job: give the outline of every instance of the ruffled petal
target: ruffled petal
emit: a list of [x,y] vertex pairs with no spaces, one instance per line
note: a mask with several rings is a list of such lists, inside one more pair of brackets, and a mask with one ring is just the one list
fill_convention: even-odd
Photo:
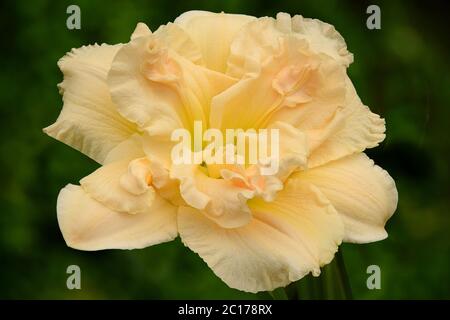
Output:
[[228,87],[235,82],[235,80],[197,65],[180,55],[165,43],[167,39],[161,36],[162,32],[137,38],[122,47],[115,57],[110,71],[108,75],[108,82],[113,101],[117,104],[119,112],[125,117],[152,135],[164,135],[169,137],[173,130],[179,128],[191,129],[195,120],[204,121],[209,113],[210,98]]
[[[278,169],[275,175],[283,181],[293,172],[297,170],[306,168],[309,153],[307,140],[307,136],[302,132],[288,123],[277,121],[269,126],[267,130],[278,130],[279,136],[278,140],[278,145],[275,152],[271,149],[272,158],[269,165],[264,172],[266,175],[267,170],[276,165]],[[268,145],[272,146],[271,140]],[[275,160],[276,164],[273,163]]]
[[285,13],[278,13],[276,19],[269,17],[265,17],[259,18],[245,25],[231,43],[230,53],[228,62],[227,73],[234,77],[241,78],[246,75],[250,75],[259,70],[262,64],[276,54],[279,49],[280,41],[284,39],[293,38],[300,40],[304,40],[315,55],[327,55],[340,65],[346,67],[353,62],[353,56],[347,49],[345,41],[332,25],[328,24],[316,19],[303,18],[300,14],[293,17]]
[[130,38],[130,40],[133,40],[137,38],[150,35],[152,33],[150,29],[145,23],[140,22],[138,23],[137,23],[136,27],[132,34]]
[[369,108],[362,103],[350,79],[342,73],[343,69],[333,64],[324,64],[319,74],[321,91],[310,102],[290,107],[279,108],[271,114],[266,122],[271,123],[280,121],[286,122],[301,130],[307,136],[309,154],[308,159],[308,167],[311,168],[348,155],[361,152],[368,148],[376,147],[385,137],[385,121],[376,114],[372,113]]
[[390,177],[388,173],[377,165],[363,153],[356,155],[352,155],[316,168],[303,171],[295,174],[291,178],[302,184],[317,186],[326,196],[339,213],[345,225],[345,241],[350,242],[363,243],[381,240],[388,236],[384,228],[387,221],[397,209],[398,196],[394,180]]
[[323,22],[317,19],[304,18],[300,15],[296,15],[291,18],[287,13],[279,13],[277,16],[277,24],[283,29],[281,26],[286,26],[285,32],[292,32],[307,39],[314,52],[327,54],[343,65],[347,67],[353,62],[353,54],[348,51],[344,38],[336,30],[333,25]]
[[348,155],[362,152],[366,149],[378,146],[385,139],[385,120],[378,115],[371,112],[369,108],[362,103],[350,79],[346,80],[346,101],[343,107],[338,108],[332,116],[319,128],[313,129],[308,132],[311,153],[307,164],[311,168]]
[[220,72],[225,72],[231,43],[242,27],[249,22],[257,18],[251,16],[236,14],[215,13],[204,11],[188,11],[177,18],[174,22],[186,31],[200,50],[204,61],[207,68]]
[[137,249],[172,240],[177,236],[176,208],[158,196],[156,196],[151,207],[145,212],[135,215],[115,212],[90,197],[81,187],[69,184],[61,190],[57,203],[58,222],[67,245],[75,249],[92,251],[92,250],[115,249]]
[[59,60],[58,65],[64,75],[64,80],[59,86],[64,102],[63,108],[56,122],[43,130],[46,134],[82,152],[101,164],[108,152],[118,144],[126,139],[136,131],[135,126],[120,115],[111,99],[106,81],[106,76],[114,56],[122,45],[107,45],[103,44],[83,47],[75,49]]
[[254,191],[242,186],[238,186],[227,180],[208,177],[199,165],[188,165],[182,164],[180,165],[173,165],[170,174],[171,178],[180,180],[180,193],[185,202],[192,207],[200,210],[209,218],[225,228],[233,228],[245,225],[251,220],[251,214],[247,204],[247,200],[254,196]]
[[306,188],[289,182],[285,189],[278,193],[275,201],[267,203],[261,200],[251,200],[250,206],[252,210],[253,218],[250,223],[240,228],[230,229],[225,229],[206,218],[197,210],[187,207],[180,207],[178,214],[178,225],[180,236],[184,244],[199,255],[213,271],[220,278],[230,287],[249,292],[267,291],[286,286],[291,282],[296,281],[311,272],[317,277],[320,273],[320,267],[331,261],[344,234],[344,229],[341,219],[334,209],[317,188]]
[[167,25],[163,25],[158,28],[155,32],[155,36],[167,47],[171,48],[173,50],[179,55],[192,62],[192,63],[204,66],[204,63],[200,49],[196,44],[191,38],[185,30],[175,24],[169,23]]
[[112,210],[119,212],[130,213],[134,214],[148,211],[155,197],[155,193],[154,188],[150,185],[152,177],[150,162],[147,158],[141,158],[131,161],[125,160],[107,164],[101,167],[91,174],[87,176],[80,181],[80,185],[90,196]]
[[[281,121],[289,123],[302,130],[319,125],[333,114],[338,107],[345,103],[345,69],[328,56],[313,54],[305,40],[289,37],[280,39],[277,43],[276,51],[260,64],[255,72],[239,81],[236,85],[216,96],[212,101],[210,121],[213,127],[223,128],[265,128],[275,121]],[[257,92],[257,94],[247,94],[250,92]],[[239,117],[234,116],[239,113]]]
[[277,192],[283,189],[283,183],[276,176],[270,175],[262,175],[260,166],[252,165],[244,169],[243,166],[231,166],[229,165],[220,170],[221,177],[226,180],[231,182],[236,186],[240,186],[254,191],[255,192],[254,196],[260,197],[266,201],[273,201]]

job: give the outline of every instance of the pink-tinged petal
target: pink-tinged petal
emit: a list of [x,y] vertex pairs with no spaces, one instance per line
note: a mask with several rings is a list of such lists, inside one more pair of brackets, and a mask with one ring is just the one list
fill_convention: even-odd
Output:
[[136,124],[141,129],[146,131],[151,135],[159,135],[169,137],[173,130],[179,128],[192,129],[194,119],[203,121],[208,117],[210,101],[213,96],[227,88],[236,81],[232,78],[207,69],[194,63],[178,53],[166,43],[166,28],[173,29],[179,27],[171,25],[150,35],[136,38],[121,48],[115,56],[111,69],[108,75],[108,83],[113,101],[117,104],[119,112],[125,117]]
[[278,53],[280,40],[288,38],[305,41],[314,55],[326,55],[335,61],[340,65],[346,67],[353,62],[353,56],[347,49],[345,41],[332,25],[316,19],[303,18],[300,14],[291,18],[289,14],[283,13],[278,13],[276,19],[269,17],[264,17],[256,19],[244,25],[231,43],[227,73],[234,77],[241,78],[247,75],[256,73],[266,61]]
[[250,221],[251,217],[250,210],[247,205],[247,200],[254,196],[254,191],[243,186],[238,186],[228,180],[211,178],[197,165],[173,165],[170,173],[171,178],[180,180],[180,193],[185,202],[192,207],[200,210],[210,219],[225,228],[233,228],[245,225]]
[[[280,39],[277,43],[276,54],[270,56],[253,73],[248,75],[229,89],[216,96],[212,101],[210,121],[213,126],[220,128],[252,128],[256,129],[265,128],[277,121],[286,122],[303,131],[309,130],[319,127],[334,114],[335,110],[345,102],[345,68],[329,57],[322,55],[313,55],[306,41],[292,37]],[[257,94],[248,94],[248,92],[257,92]],[[234,117],[238,112],[241,117]]]
[[69,184],[61,190],[57,203],[58,222],[67,245],[75,249],[90,251],[108,249],[137,249],[172,240],[177,236],[176,208],[158,196],[156,196],[151,207],[145,212],[133,215],[113,211],[90,197],[81,187]]
[[110,163],[103,166],[81,180],[80,184],[85,191],[93,198],[112,210],[125,213],[138,214],[149,210],[155,197],[155,191],[151,184],[152,175],[150,161],[144,157],[130,161],[126,160]]

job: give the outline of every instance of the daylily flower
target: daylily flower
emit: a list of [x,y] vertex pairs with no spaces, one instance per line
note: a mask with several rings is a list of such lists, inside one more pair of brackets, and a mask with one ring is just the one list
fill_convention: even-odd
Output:
[[[195,11],[190,11],[152,33],[144,23],[138,24],[128,44],[94,45],[72,50],[57,63],[65,76],[59,87],[65,106],[56,122],[43,130],[49,135],[82,152],[101,164],[100,168],[80,181],[80,186],[69,184],[61,190],[57,202],[58,222],[67,245],[79,250],[136,249],[172,240],[179,235],[184,244],[199,255],[229,287],[251,292],[272,290],[297,280],[310,273],[318,277],[321,267],[331,262],[341,242],[368,243],[386,238],[385,224],[396,209],[397,193],[394,180],[363,153],[365,149],[377,146],[384,138],[385,122],[361,102],[345,70],[354,59],[340,34],[330,25],[320,21],[281,13],[275,18]],[[184,128],[192,132],[194,121],[201,121],[203,127],[221,130],[275,128],[280,132],[278,173],[263,176],[260,166],[244,164],[174,164],[170,156],[174,143],[169,137],[174,130]],[[203,146],[197,147],[192,152],[203,152]]]

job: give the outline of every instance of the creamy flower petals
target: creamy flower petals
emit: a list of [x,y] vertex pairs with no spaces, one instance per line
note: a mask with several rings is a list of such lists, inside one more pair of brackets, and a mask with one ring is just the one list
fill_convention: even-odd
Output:
[[231,43],[230,52],[227,69],[227,73],[234,77],[241,78],[247,75],[251,75],[258,71],[265,62],[273,56],[277,54],[281,39],[293,38],[306,41],[315,55],[324,54],[330,57],[339,64],[346,67],[353,61],[353,55],[347,51],[345,42],[341,35],[337,32],[333,26],[316,19],[310,19],[297,15],[291,18],[289,14],[283,13],[279,13],[276,18],[266,17],[259,18],[245,25]]
[[381,240],[388,236],[384,228],[387,220],[393,215],[397,205],[398,195],[394,181],[385,170],[374,164],[365,154],[360,154],[349,156],[316,168],[297,173],[291,178],[303,184],[317,186],[326,196],[340,214],[345,225],[345,241],[350,242],[363,243]]
[[216,73],[199,66],[180,56],[173,50],[167,47],[161,39],[155,34],[149,36],[137,38],[124,46],[117,53],[108,76],[108,83],[113,100],[117,103],[120,113],[129,120],[134,122],[141,128],[146,130],[152,135],[169,135],[175,128],[191,128],[194,120],[205,120],[211,97],[234,83],[233,79]]
[[248,223],[252,217],[246,201],[254,195],[254,191],[242,186],[237,186],[230,181],[208,177],[202,170],[200,166],[194,165],[173,165],[170,174],[171,178],[180,180],[180,192],[182,197],[186,203],[194,208],[201,210],[209,218],[224,228],[233,228],[242,226]]
[[308,162],[308,167],[312,168],[343,157],[348,155],[362,152],[366,149],[378,146],[385,138],[385,120],[378,115],[371,112],[369,108],[362,103],[356,92],[349,78],[346,82],[346,99],[345,106],[337,109],[335,113],[320,129],[310,130],[307,134],[309,138],[311,153]]
[[146,158],[139,158],[135,159],[128,164],[128,168],[127,172],[123,174],[120,178],[120,186],[127,191],[132,194],[138,196],[147,193],[151,188],[150,186],[153,182],[153,177],[152,166],[150,160]]
[[[210,121],[212,125],[221,128],[264,128],[276,121],[281,121],[289,123],[302,130],[320,125],[335,112],[336,108],[345,103],[345,69],[329,57],[313,55],[310,50],[307,43],[303,40],[291,37],[279,41],[276,54],[270,57],[253,76],[242,79],[234,86],[215,97],[212,102]],[[249,95],[248,92],[259,92],[255,95]],[[239,112],[240,117],[233,116]]]
[[[280,106],[267,116],[264,125],[269,125],[274,122],[279,121],[285,122],[290,124],[304,132],[317,129],[323,129],[330,119],[335,114],[337,109],[346,105],[346,84],[347,78],[344,68],[328,58],[324,58],[307,63],[303,68],[293,67],[289,62],[287,68],[294,68],[294,72],[299,73],[300,78],[299,82],[295,84],[298,88],[291,93],[283,94],[283,102]],[[272,85],[280,86],[277,82]],[[278,80],[278,76],[273,80]],[[299,93],[304,95],[299,97]]]
[[92,250],[115,249],[137,249],[172,240],[177,236],[176,215],[176,208],[157,196],[149,210],[140,214],[132,215],[113,211],[90,197],[81,187],[69,184],[59,193],[57,204],[58,222],[67,245],[75,249],[92,251]]
[[347,67],[353,62],[353,54],[348,51],[344,38],[339,33],[333,26],[329,24],[316,19],[305,18],[300,15],[296,15],[291,18],[287,13],[279,13],[277,16],[277,24],[282,31],[287,32],[292,32],[307,39],[313,50],[318,53],[323,53],[332,57],[343,65]]
[[81,180],[80,184],[87,193],[93,198],[112,210],[120,212],[135,214],[145,212],[150,208],[155,197],[154,190],[149,184],[151,177],[150,166],[149,161],[142,158],[131,161],[125,160],[108,164],[101,167],[91,174]]
[[172,164],[172,160],[171,153],[173,148],[177,143],[177,141],[172,141],[170,135],[160,134],[162,135],[152,135],[145,131],[143,141],[143,149],[145,153],[148,158],[161,164],[165,168],[169,170]]
[[[347,75],[347,69],[353,58],[340,34],[330,24],[280,12],[275,19],[191,10],[153,32],[144,23],[138,23],[129,43],[115,46],[98,45],[76,49],[60,60],[59,65],[64,74],[64,81],[60,86],[64,102],[63,110],[56,123],[45,129],[48,134],[76,148],[104,165],[80,181],[81,186],[68,185],[60,191],[57,204],[58,221],[66,243],[71,247],[82,250],[135,249],[174,239],[178,232],[184,244],[199,254],[218,276],[231,287],[250,292],[270,291],[298,280],[309,273],[319,276],[321,267],[330,262],[342,241],[362,243],[386,238],[385,224],[397,206],[397,190],[391,177],[361,152],[380,143],[384,139],[385,121],[363,105]],[[173,148],[182,146],[171,139],[175,129],[185,129],[183,137],[195,144],[187,150],[194,153],[195,164],[191,164]],[[198,133],[197,120],[201,122],[202,137],[191,135]],[[226,135],[227,144],[225,149],[220,132]],[[228,129],[237,129],[235,138]]]
[[139,22],[136,26],[136,27],[131,36],[130,39],[133,40],[137,38],[150,35],[152,33],[150,29],[145,23]]
[[185,204],[179,193],[179,185],[178,180],[170,179],[169,174],[169,169],[171,166],[170,151],[174,144],[168,137],[150,136],[146,131],[141,135],[134,135],[111,150],[105,160],[106,164],[128,160],[129,162],[144,157],[150,162],[151,180],[152,185],[160,196],[174,204],[178,205]]
[[[277,121],[269,126],[267,130],[278,130],[279,136],[278,150],[278,155],[275,156],[278,166],[278,171],[275,175],[283,181],[293,172],[297,170],[306,168],[307,164],[307,160],[309,153],[307,140],[307,136],[301,131],[288,123]],[[272,142],[269,142],[269,146],[271,146]],[[269,151],[272,155],[273,150]]]
[[107,155],[105,159],[103,165],[119,161],[126,160],[130,161],[134,159],[143,157],[145,156],[143,144],[144,140],[141,135],[137,134],[133,134],[130,138],[122,142],[112,149]]
[[[185,58],[196,64],[203,65],[202,55],[199,49],[189,36],[183,29],[178,26],[171,23],[166,24],[168,25],[163,25],[158,28],[155,32],[155,37],[163,43],[166,47],[170,48]],[[145,23],[139,22],[131,36],[130,40],[151,35],[152,33],[148,26]]]
[[296,281],[311,272],[317,276],[320,272],[320,267],[331,261],[343,236],[343,225],[335,210],[317,189],[302,188],[289,184],[286,189],[278,193],[277,199],[273,202],[267,203],[259,200],[251,205],[253,218],[251,222],[243,227],[234,229],[224,229],[204,217],[200,212],[188,207],[180,207],[178,214],[178,225],[180,236],[184,244],[199,255],[215,273],[219,277],[230,287],[249,292],[270,291]]
[[255,19],[254,17],[245,15],[235,14],[215,13],[203,11],[190,11],[183,14],[176,19],[174,23],[180,26],[185,30],[200,49],[205,63],[206,67],[212,70],[220,72],[225,72],[231,43],[242,27],[249,22]]
[[175,24],[169,23],[160,27],[155,32],[155,36],[162,41],[164,45],[170,48],[176,52],[176,53],[194,63],[200,65],[204,66],[204,63],[201,51],[188,34],[180,27]]
[[241,81],[213,98],[211,105],[211,112],[209,121],[212,127],[219,128],[223,130],[232,128],[249,129],[258,129],[258,121],[262,120],[265,115],[281,104],[282,96],[271,87],[274,69],[266,69],[258,78],[249,78]]
[[226,168],[220,170],[220,174],[225,180],[229,181],[235,185],[255,191],[254,195],[262,198],[266,201],[273,201],[277,192],[283,188],[283,183],[276,176],[262,175],[260,167],[255,165],[252,165],[245,169],[241,166],[235,166],[229,165],[224,167]]
[[54,138],[63,142],[87,155],[101,164],[108,152],[119,143],[125,140],[136,131],[135,126],[120,115],[111,99],[108,87],[106,83],[106,77],[114,56],[122,45],[102,45],[84,46],[73,50],[61,59],[58,64],[64,75],[64,81],[58,86],[63,96],[64,105],[60,115],[55,123],[44,129],[47,134]]

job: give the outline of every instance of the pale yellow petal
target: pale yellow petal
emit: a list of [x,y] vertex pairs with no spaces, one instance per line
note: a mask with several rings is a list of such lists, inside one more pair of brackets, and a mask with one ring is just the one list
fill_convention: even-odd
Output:
[[155,192],[153,188],[148,182],[151,177],[150,162],[144,158],[132,161],[124,160],[110,163],[101,167],[91,174],[82,179],[80,183],[83,189],[93,198],[112,210],[125,213],[140,214],[149,210],[155,197]]
[[340,34],[333,25],[321,21],[317,19],[304,18],[300,15],[296,15],[291,19],[289,15],[284,13],[277,14],[277,24],[281,25],[285,24],[289,26],[290,21],[291,26],[287,28],[299,36],[305,37],[314,51],[318,53],[323,53],[332,57],[343,65],[348,67],[353,61],[353,54],[348,51],[344,38]]
[[168,23],[167,25],[163,25],[158,28],[155,32],[155,36],[166,46],[172,49],[178,54],[183,57],[195,64],[204,66],[204,63],[201,51],[185,30],[184,30],[179,26],[172,23]]
[[307,140],[307,136],[301,131],[288,123],[278,121],[271,124],[268,128],[268,130],[278,130],[279,136],[279,142],[276,150],[271,150],[271,153],[275,153],[278,170],[275,175],[283,181],[293,172],[300,169],[306,168],[307,164],[307,160],[309,153]]
[[311,130],[307,133],[309,138],[311,154],[308,160],[308,166],[311,168],[348,155],[361,152],[368,148],[372,148],[377,146],[385,139],[385,120],[378,115],[371,112],[369,108],[362,103],[356,92],[349,78],[346,82],[346,100],[344,106],[337,109],[335,113],[322,126]]
[[194,208],[201,210],[209,218],[225,228],[233,228],[247,224],[251,218],[251,214],[246,201],[254,195],[254,191],[244,187],[236,186],[230,181],[208,177],[202,170],[200,166],[194,165],[173,165],[170,174],[171,178],[180,180],[180,193],[185,202]]
[[180,26],[185,30],[200,49],[204,61],[207,68],[220,72],[225,72],[227,65],[227,60],[229,55],[230,45],[235,37],[243,26],[256,18],[247,15],[235,14],[215,13],[204,11],[190,11],[183,14],[176,19],[174,23]]
[[178,214],[178,225],[180,236],[184,244],[199,255],[213,271],[220,278],[230,287],[249,292],[270,291],[296,281],[311,272],[317,277],[320,273],[320,267],[331,261],[343,236],[343,225],[337,213],[317,188],[303,188],[288,183],[288,187],[279,192],[274,202],[266,203],[261,200],[252,200],[251,206],[253,217],[252,221],[244,227],[232,229],[224,229],[205,217],[197,210],[187,207],[180,207]]
[[242,80],[227,90],[219,94],[212,99],[210,119],[209,120],[212,127],[224,130],[233,128],[246,130],[249,129],[257,129],[261,126],[261,122],[266,114],[268,114],[279,106],[282,100],[282,96],[272,88],[272,83],[273,77],[277,67],[265,69],[258,78],[250,78]]
[[90,197],[81,187],[69,184],[61,190],[57,203],[58,222],[67,245],[75,249],[92,251],[106,249],[137,249],[172,240],[177,236],[176,215],[176,208],[157,196],[148,211],[135,215],[114,212]]
[[374,164],[365,154],[360,154],[352,155],[316,168],[296,173],[292,178],[302,184],[317,186],[327,197],[339,213],[345,225],[345,241],[363,243],[381,240],[388,236],[384,228],[387,221],[397,208],[398,195],[394,181],[385,170]]
[[278,52],[280,44],[283,40],[295,38],[296,39],[305,41],[312,52],[316,55],[324,54],[330,57],[340,65],[347,67],[353,60],[353,55],[348,52],[345,42],[341,35],[337,32],[333,26],[316,19],[310,19],[297,15],[291,18],[289,14],[283,13],[279,13],[276,18],[266,17],[259,18],[245,25],[236,36],[232,42],[228,62],[227,73],[234,77],[241,78],[247,75],[253,74],[259,70],[264,63]]
[[58,64],[64,75],[64,81],[59,85],[60,91],[63,96],[64,105],[60,115],[55,123],[44,129],[47,134],[54,138],[63,142],[87,155],[101,164],[109,151],[121,142],[125,140],[136,131],[135,126],[120,115],[111,99],[106,79],[113,57],[122,45],[111,46],[103,44],[83,47],[73,50],[61,59]]
[[128,160],[130,161],[134,159],[143,157],[145,156],[143,143],[144,145],[144,140],[140,134],[133,134],[133,135],[119,144],[110,151],[107,155],[105,159],[103,164],[107,164],[119,161]]
[[136,26],[136,27],[131,36],[130,39],[133,40],[139,37],[147,36],[151,34],[152,33],[150,29],[145,23],[139,22]]
[[204,121],[209,113],[209,107],[211,98],[235,82],[232,78],[213,72],[195,64],[178,54],[164,43],[156,33],[152,35],[137,38],[121,48],[116,55],[108,76],[108,82],[112,97],[122,115],[137,124],[139,128],[144,129],[152,135],[164,135],[169,137],[173,130],[177,128],[192,128],[194,120]]
[[212,102],[212,111],[210,119],[212,125],[221,128],[264,128],[276,121],[286,122],[298,128],[302,131],[322,124],[324,119],[328,119],[345,100],[345,69],[329,57],[312,54],[306,42],[300,39],[290,37],[279,41],[276,54],[269,57],[256,73],[243,79],[234,86],[215,97]]

